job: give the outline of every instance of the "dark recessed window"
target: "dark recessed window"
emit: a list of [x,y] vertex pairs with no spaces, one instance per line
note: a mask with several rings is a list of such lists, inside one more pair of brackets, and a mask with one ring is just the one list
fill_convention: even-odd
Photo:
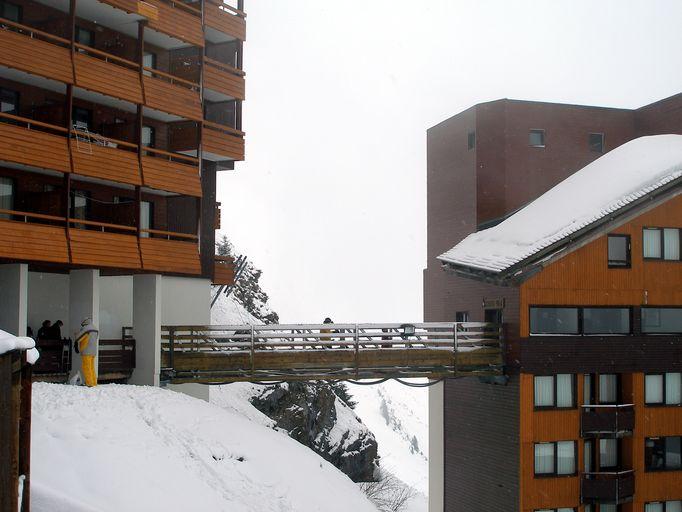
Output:
[[619,453],[618,444],[619,440],[615,438],[603,438],[599,440],[599,450],[600,454],[599,461],[599,466],[600,470],[616,470],[619,466]]
[[574,375],[570,374],[558,374],[547,376],[534,376],[534,406],[537,408],[573,408],[575,405],[575,384]]
[[680,248],[680,232],[679,228],[643,228],[643,257],[646,259],[661,259],[671,261],[679,261],[681,253]]
[[151,126],[146,126],[146,125],[142,127],[141,140],[142,146],[148,147],[155,148],[155,128]]
[[3,0],[0,0],[0,16],[6,19],[17,23],[21,23],[22,13],[22,7],[14,3]]
[[94,35],[94,31],[84,28],[80,26],[76,26],[75,33],[75,41],[80,44],[87,46],[94,47],[94,42],[95,37]]
[[590,133],[588,139],[590,151],[601,153],[605,152],[604,151],[604,134],[600,133]]
[[642,307],[642,332],[650,334],[650,333],[671,334],[682,333],[682,308],[670,308]]
[[558,441],[558,442],[540,443],[535,443],[534,448],[534,467],[535,475],[539,476],[572,475],[576,473],[575,441]]
[[678,436],[666,437],[649,438],[645,439],[645,467],[647,471],[666,470],[678,470],[682,469],[681,440],[682,438]]
[[609,268],[630,268],[631,264],[631,250],[630,235],[608,235],[608,264]]
[[475,131],[472,131],[468,133],[467,141],[468,139],[468,149],[470,150],[475,148],[476,142],[476,135]]
[[73,126],[78,129],[83,130],[89,130],[92,125],[92,111],[88,109],[80,107],[74,107],[72,115],[73,117]]
[[[0,112],[12,115],[19,115],[19,92],[5,88],[0,88]],[[16,120],[5,118],[0,118],[2,122],[13,124],[17,122]]]
[[675,501],[657,502],[645,503],[645,512],[682,512],[682,500],[673,500]]
[[598,385],[598,403],[603,405],[614,404],[618,404],[619,400],[619,380],[617,374],[599,374]]
[[631,332],[630,325],[630,308],[615,308],[606,307],[602,308],[582,308],[583,322],[582,334],[628,334]]
[[545,131],[538,129],[532,129],[529,133],[529,145],[533,147],[545,147]]
[[[13,178],[4,177],[0,177],[0,210],[14,210],[14,201],[15,187]],[[0,213],[0,219],[10,219],[10,214]]]
[[532,307],[530,310],[530,332],[533,334],[579,334],[578,308],[572,307]]
[[469,320],[469,313],[465,311],[457,311],[455,315],[455,321],[458,322],[468,322]]
[[645,403],[649,405],[682,405],[682,374],[678,372],[673,373],[649,374],[645,375]]

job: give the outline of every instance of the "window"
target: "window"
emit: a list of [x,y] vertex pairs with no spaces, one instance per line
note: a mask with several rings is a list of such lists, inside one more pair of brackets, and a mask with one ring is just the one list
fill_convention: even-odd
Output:
[[[89,201],[90,193],[85,191],[73,190],[71,197],[71,218],[75,219],[86,220],[89,216]],[[85,229],[85,224],[74,224],[74,227],[81,229]]]
[[530,307],[530,332],[533,334],[579,334],[578,321],[578,308],[546,307]]
[[576,473],[575,460],[575,441],[557,441],[559,442],[541,443],[536,443],[534,447],[535,463],[534,461],[535,474],[548,476],[557,475],[572,475]]
[[142,146],[154,148],[155,146],[155,128],[151,126],[142,126],[141,141]]
[[619,389],[618,382],[618,374],[599,374],[599,396],[598,398],[599,404],[617,404],[618,402]]
[[550,376],[534,376],[534,405],[538,408],[548,407],[557,408],[571,408],[575,406],[574,393],[575,388],[574,381],[574,375],[570,374],[559,374]]
[[[154,210],[153,207],[153,203],[146,201],[140,201],[140,230],[153,229],[153,214]],[[139,235],[145,238],[149,237],[149,233],[144,232]]]
[[657,470],[677,470],[682,469],[681,446],[681,439],[678,435],[674,437],[667,437],[649,438],[645,439],[645,464],[646,470],[652,471]]
[[5,113],[17,115],[19,110],[19,93],[13,90],[4,88],[0,88],[0,112]]
[[582,332],[585,334],[630,334],[630,308],[582,308],[583,318],[583,327]]
[[[5,177],[0,177],[0,210],[14,210],[14,199],[15,187],[13,179]],[[8,214],[0,213],[0,219],[10,219],[10,215]]]
[[604,133],[590,133],[588,137],[588,142],[590,150],[594,152],[603,153],[604,151]]
[[455,315],[455,321],[458,322],[468,322],[469,320],[469,313],[465,311],[457,311]]
[[529,145],[533,147],[545,147],[545,131],[540,129],[532,129],[529,133]]
[[677,228],[643,228],[643,255],[645,259],[662,259],[672,261],[680,261],[680,230]]
[[563,508],[547,509],[537,509],[533,512],[575,512],[575,508],[565,507],[561,507]]
[[642,317],[641,321],[642,325],[642,332],[647,334],[656,333],[666,333],[670,334],[677,333],[682,333],[682,308],[662,308],[644,307],[641,311]]
[[22,8],[18,5],[4,0],[0,0],[0,16],[6,19],[17,23],[21,23],[22,13]]
[[645,403],[649,405],[682,405],[682,374],[678,372],[674,373],[654,374],[649,374],[645,376]]
[[674,501],[659,502],[649,503],[645,504],[645,512],[682,512],[682,500],[676,500]]
[[471,131],[470,133],[469,131],[467,138],[467,142],[468,150],[474,149],[476,144],[476,135],[475,131]]
[[615,470],[618,466],[618,439],[612,438],[604,438],[599,440],[600,457],[599,462],[600,470]]
[[80,26],[76,26],[75,33],[75,40],[76,42],[85,46],[94,47],[94,31],[86,29]]
[[594,440],[584,440],[584,472],[589,473],[594,471],[594,451],[593,453],[594,445]]
[[583,374],[583,404],[588,405],[593,404],[594,399],[592,381],[593,383],[592,374]]
[[608,235],[608,268],[630,268],[631,264],[630,252],[631,250],[630,235]]
[[74,107],[72,115],[73,119],[73,126],[78,129],[85,130],[90,130],[92,123],[92,114],[91,110],[80,107]]
[[[143,67],[154,69],[156,69],[157,65],[157,58],[156,54],[151,52],[145,51],[143,57]],[[152,76],[152,72],[147,70],[143,70],[143,74],[147,76]]]

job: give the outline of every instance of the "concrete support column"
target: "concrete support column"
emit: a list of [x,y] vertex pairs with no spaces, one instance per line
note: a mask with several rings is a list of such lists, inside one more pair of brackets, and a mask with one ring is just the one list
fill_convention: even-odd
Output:
[[162,277],[158,275],[134,275],[133,280],[133,335],[136,341],[136,367],[129,381],[131,384],[159,386],[161,361],[160,354],[161,345],[162,283]]
[[[82,270],[71,270],[69,278],[69,330],[68,335],[73,341],[80,330],[82,321],[87,318],[91,318],[94,325],[99,329],[100,295],[100,273],[98,269],[86,269]],[[72,347],[72,376],[81,369],[81,359],[80,354],[76,354]],[[98,363],[98,357],[95,358],[95,370],[97,373]],[[65,336],[66,332],[61,334]]]
[[443,512],[444,508],[444,383],[441,382],[428,388],[429,392],[428,401],[429,413],[429,512]]
[[26,330],[28,319],[28,264],[8,264],[6,265],[0,265],[0,329],[17,336],[26,336]]

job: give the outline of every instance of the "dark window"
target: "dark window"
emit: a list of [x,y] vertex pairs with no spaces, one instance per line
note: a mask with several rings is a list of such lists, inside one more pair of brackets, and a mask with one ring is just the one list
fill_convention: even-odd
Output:
[[616,404],[619,402],[620,388],[618,374],[599,374],[597,393],[598,391],[598,403],[606,405],[611,404]]
[[468,322],[469,320],[469,313],[465,311],[457,311],[455,315],[455,321],[458,322]]
[[[145,230],[154,229],[154,203],[147,201],[141,201],[140,206],[140,229]],[[144,231],[139,235],[144,238],[149,237],[149,232]]]
[[81,107],[74,107],[72,117],[73,115],[73,127],[83,130],[90,130],[92,123],[92,111]]
[[645,466],[647,470],[677,470],[682,469],[681,446],[681,439],[678,435],[674,437],[667,437],[649,438],[645,439]]
[[[14,201],[15,187],[13,178],[4,177],[0,177],[0,210],[14,210]],[[0,213],[0,219],[10,219],[10,214]]]
[[[0,88],[0,112],[12,115],[19,115],[19,93],[13,90],[4,88]],[[1,121],[12,124],[17,122],[15,120],[4,118],[0,118]]]
[[155,128],[151,126],[143,126],[142,129],[141,140],[142,146],[154,148],[156,139],[155,138]]
[[579,334],[578,308],[572,307],[530,307],[530,330],[531,334]]
[[476,142],[476,135],[475,131],[472,131],[468,133],[467,142],[468,140],[468,149],[470,150],[475,148]]
[[[71,194],[71,211],[70,218],[74,219],[85,220],[90,219],[90,192],[78,190],[74,190]],[[85,229],[86,225],[76,223],[73,227],[80,229]]]
[[485,309],[484,314],[484,322],[489,323],[497,324],[501,324],[503,320],[503,313],[502,309]]
[[[143,67],[147,68],[156,69],[157,67],[157,57],[155,53],[149,52],[145,52],[143,56]],[[147,70],[143,70],[143,74],[147,76],[152,76],[152,72]]]
[[611,268],[630,268],[631,264],[631,250],[630,235],[608,235],[608,266]]
[[679,261],[681,256],[680,245],[680,230],[677,228],[643,228],[643,257],[646,259],[662,259],[672,261]]
[[583,318],[583,334],[628,334],[631,332],[630,327],[630,308],[582,308]]
[[672,500],[674,501],[658,502],[646,503],[644,512],[682,512],[682,500]]
[[542,509],[537,509],[533,512],[575,512],[575,508],[567,507],[560,507],[562,508]]
[[645,403],[649,405],[682,405],[682,374],[678,372],[669,372],[671,373],[653,374],[647,374],[645,377]]
[[589,146],[590,150],[595,152],[602,153],[604,152],[604,134],[600,133],[590,133],[588,139]]
[[75,41],[80,44],[91,47],[95,46],[94,45],[94,31],[84,28],[80,26],[76,26],[75,33]]
[[643,307],[641,311],[642,313],[642,333],[665,333],[667,334],[682,333],[682,308],[667,308]]
[[537,408],[571,408],[575,407],[575,376],[571,374],[559,374],[547,376],[534,376],[534,406]]
[[0,16],[6,19],[17,23],[21,23],[22,15],[22,8],[18,5],[4,0],[0,0]]
[[529,131],[529,145],[533,147],[545,147],[545,131],[538,129],[534,129]]
[[536,476],[572,475],[576,473],[576,464],[575,441],[557,441],[559,442],[539,443],[535,443],[534,448],[534,470]]

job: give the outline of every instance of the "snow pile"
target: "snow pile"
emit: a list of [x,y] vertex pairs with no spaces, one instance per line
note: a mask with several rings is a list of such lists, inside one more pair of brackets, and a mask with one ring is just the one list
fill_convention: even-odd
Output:
[[32,468],[32,508],[38,512],[134,511],[160,510],[252,511],[294,512],[333,511],[375,512],[375,508],[346,476],[305,447],[283,435],[240,415],[178,393],[152,387],[108,385],[92,388],[36,383],[33,389]]
[[615,149],[580,170],[498,225],[470,235],[457,245],[439,257],[440,261],[498,273],[528,258],[543,249],[602,218],[610,215],[641,197],[682,176],[682,135],[659,135],[638,138]]
[[0,355],[13,350],[27,350],[27,361],[29,364],[33,364],[38,360],[39,356],[38,350],[35,347],[35,341],[29,337],[18,337],[4,331],[0,330]]
[[[211,310],[211,325],[235,325],[248,324],[261,325],[264,323],[257,319],[246,310],[243,305],[236,300],[233,295],[227,296],[224,293],[219,296]],[[218,290],[214,286],[214,294]]]

